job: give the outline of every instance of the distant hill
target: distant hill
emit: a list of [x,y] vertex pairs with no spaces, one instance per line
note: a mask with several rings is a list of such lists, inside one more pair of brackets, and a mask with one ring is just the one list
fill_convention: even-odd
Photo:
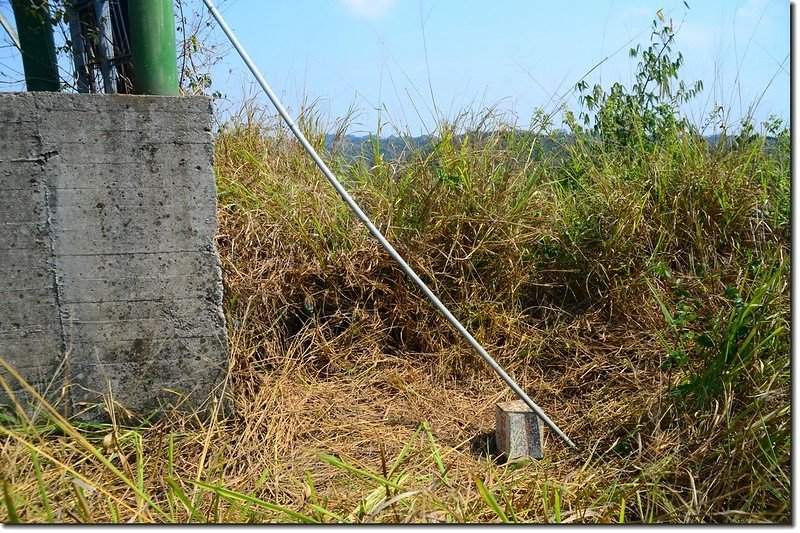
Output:
[[[402,159],[421,150],[432,149],[436,138],[430,135],[412,136],[402,136],[394,135],[378,139],[372,135],[364,135],[360,136],[348,134],[343,137],[338,137],[328,133],[325,137],[325,149],[328,155],[335,155],[342,158],[349,164],[355,161],[360,157],[365,157],[370,162],[374,152],[373,143],[377,143],[380,155],[387,160]],[[539,141],[540,149],[544,152],[551,153],[558,150],[571,141],[571,135],[565,132],[557,132],[547,136],[540,136]],[[455,137],[456,142],[460,142],[464,137],[464,133]],[[521,131],[517,134],[526,135],[534,135],[529,132]],[[482,135],[489,135],[489,133],[482,133]]]
[[[386,160],[403,159],[420,150],[433,149],[432,143],[437,139],[433,135],[407,136],[394,135],[378,139],[373,135],[356,135],[348,134],[342,137],[338,137],[332,134],[325,134],[325,151],[328,156],[334,155],[343,159],[346,163],[351,164],[361,157],[365,158],[369,164],[373,156],[373,143],[377,142],[380,154]],[[563,130],[558,130],[548,135],[543,135],[538,138],[537,148],[540,153],[550,155],[565,155],[564,148],[573,142],[573,134]],[[704,137],[711,147],[718,145],[721,139],[720,133]],[[734,146],[735,140],[733,136],[728,136],[724,140],[729,147]],[[777,140],[773,137],[767,137],[765,146],[772,147]],[[521,135],[536,135],[528,131],[520,130],[514,133]],[[460,142],[465,134],[456,135],[456,142]],[[480,133],[485,136],[491,133]]]
[[379,139],[372,135],[366,135],[360,136],[348,134],[340,138],[328,133],[325,137],[325,148],[328,153],[334,153],[344,158],[346,162],[351,163],[360,157],[365,157],[369,160],[373,153],[373,142],[379,142],[379,151],[384,159],[394,159],[403,158],[432,142],[430,135],[423,135],[415,137],[394,135]]

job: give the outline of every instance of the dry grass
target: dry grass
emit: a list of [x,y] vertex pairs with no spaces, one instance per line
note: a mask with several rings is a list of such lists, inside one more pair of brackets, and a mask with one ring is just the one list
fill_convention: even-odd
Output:
[[[774,157],[759,149],[718,155],[689,141],[631,165],[575,144],[564,160],[533,156],[534,150],[512,134],[459,137],[443,127],[439,142],[402,162],[363,161],[337,169],[354,195],[410,262],[481,342],[581,448],[576,454],[546,430],[544,461],[505,464],[492,451],[495,404],[512,396],[477,356],[457,337],[357,223],[282,128],[253,114],[223,129],[217,139],[219,233],[231,351],[228,402],[218,417],[175,414],[151,425],[80,427],[46,417],[31,424],[10,417],[3,429],[0,469],[5,473],[3,520],[29,522],[246,522],[250,521],[483,522],[789,522],[789,410],[788,347],[788,226],[774,207],[788,188]],[[702,396],[703,382],[719,377],[708,359],[729,340],[738,350],[720,389]],[[724,293],[734,286],[745,303],[737,308]],[[305,122],[315,143],[321,145],[321,133]],[[706,332],[714,348],[706,348],[697,339]],[[675,365],[664,365],[674,351]]]

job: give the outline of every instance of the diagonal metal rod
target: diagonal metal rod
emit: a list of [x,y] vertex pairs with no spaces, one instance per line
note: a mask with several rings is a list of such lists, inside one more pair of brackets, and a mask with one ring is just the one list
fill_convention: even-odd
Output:
[[0,12],[0,24],[5,30],[14,45],[18,50],[22,51],[22,49],[19,38],[16,32],[5,16]]
[[577,449],[576,445],[557,426],[526,394],[473,337],[426,285],[380,232],[342,186],[302,133],[229,27],[211,0],[203,1],[283,119],[333,187],[344,201],[406,274],[422,291],[431,302],[489,365],[531,410],[570,447]]

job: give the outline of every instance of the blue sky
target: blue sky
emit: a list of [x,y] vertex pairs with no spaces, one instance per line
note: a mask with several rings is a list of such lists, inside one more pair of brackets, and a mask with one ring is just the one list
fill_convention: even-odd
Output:
[[[375,130],[380,119],[415,135],[433,130],[438,116],[451,120],[463,112],[479,113],[492,106],[522,127],[527,127],[537,106],[553,113],[557,127],[562,116],[554,103],[564,97],[568,107],[576,111],[578,103],[571,87],[605,57],[610,57],[585,79],[590,85],[599,82],[608,87],[616,80],[630,87],[636,65],[626,51],[636,44],[648,45],[650,24],[659,8],[679,27],[675,48],[686,56],[681,78],[687,81],[703,80],[705,90],[685,111],[699,125],[720,104],[732,124],[748,113],[750,104],[759,102],[753,116],[758,122],[773,114],[789,120],[789,3],[785,0],[688,0],[688,10],[682,0],[650,1],[623,0],[560,2],[525,0],[305,0],[226,0],[218,2],[221,12],[285,105],[295,112],[303,102],[313,102],[329,121],[345,115],[352,105],[358,110],[349,129],[356,134]],[[231,48],[212,72],[216,88],[227,96],[217,107],[224,111],[236,108],[243,99],[254,96],[268,105],[238,56]],[[13,63],[15,49],[0,48],[0,69]],[[0,90],[13,89],[12,74],[0,79]],[[8,1],[0,0],[0,10],[10,17]],[[223,42],[224,36],[216,29],[212,40]]]
[[[566,94],[568,106],[576,110],[578,103],[570,88],[604,57],[611,57],[587,77],[588,82],[631,84],[636,65],[628,56],[630,46],[648,42],[651,22],[659,8],[680,27],[674,47],[684,53],[683,80],[703,80],[705,90],[685,111],[700,125],[716,105],[721,105],[732,123],[739,120],[757,100],[754,117],[758,122],[773,114],[789,119],[789,3],[783,0],[690,0],[688,11],[682,1],[614,1],[543,2],[528,0],[479,1],[475,0],[297,0],[293,2],[268,2],[253,0],[226,0],[220,9],[253,59],[287,106],[296,109],[303,100],[315,102],[331,119],[343,116],[352,104],[360,111],[351,129],[355,131],[374,131],[379,118],[376,108],[383,107],[383,118],[414,134],[432,130],[437,114],[451,120],[464,110],[479,111],[493,105],[522,126],[528,126],[536,106],[552,113],[555,100]],[[234,51],[214,73],[219,88],[233,101],[258,92]]]

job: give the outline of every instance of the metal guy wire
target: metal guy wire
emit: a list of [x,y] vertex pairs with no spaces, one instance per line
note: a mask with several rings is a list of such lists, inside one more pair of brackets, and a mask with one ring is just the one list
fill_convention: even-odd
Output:
[[473,337],[426,285],[386,239],[342,186],[302,133],[229,27],[211,0],[204,0],[205,4],[260,85],[276,109],[304,148],[340,196],[405,273],[422,291],[432,303],[475,350],[533,412],[570,447],[577,449],[576,445],[557,426],[527,395]]

